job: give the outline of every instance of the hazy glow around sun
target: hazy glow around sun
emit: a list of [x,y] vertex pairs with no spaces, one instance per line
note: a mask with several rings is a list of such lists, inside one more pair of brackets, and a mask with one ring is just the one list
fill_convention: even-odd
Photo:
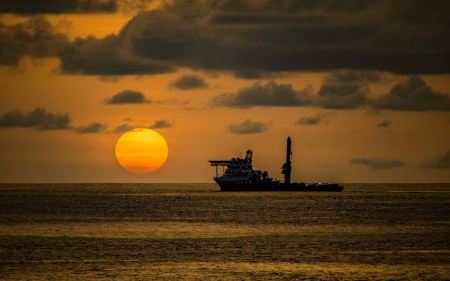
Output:
[[153,172],[159,169],[166,162],[168,155],[168,146],[164,137],[155,131],[145,128],[136,128],[123,134],[116,143],[115,152],[116,157],[120,165],[130,172],[138,174],[144,174]]

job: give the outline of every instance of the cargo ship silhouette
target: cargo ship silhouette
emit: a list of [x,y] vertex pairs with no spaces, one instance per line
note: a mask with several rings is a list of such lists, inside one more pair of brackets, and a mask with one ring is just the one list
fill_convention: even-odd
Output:
[[[292,154],[291,147],[291,140],[289,136],[287,139],[286,156],[286,161],[282,167],[282,174],[284,174],[284,183],[269,177],[267,171],[254,170],[252,166],[252,158],[253,154],[252,150],[247,150],[245,158],[233,158],[230,160],[209,160],[210,165],[216,167],[216,176],[213,178],[222,191],[310,191],[333,192],[341,192],[344,188],[344,187],[334,183],[316,183],[307,185],[303,182],[299,183],[295,182],[291,183],[291,169],[292,171],[291,158]],[[219,174],[218,167],[223,166],[223,173]],[[225,171],[225,166],[227,167]]]

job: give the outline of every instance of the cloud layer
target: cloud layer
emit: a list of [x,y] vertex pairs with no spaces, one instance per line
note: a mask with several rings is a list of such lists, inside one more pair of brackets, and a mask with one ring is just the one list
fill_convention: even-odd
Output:
[[[278,0],[260,1],[245,0],[203,1],[182,0],[178,1],[163,1],[159,9],[139,12],[118,33],[101,38],[78,38],[71,42],[60,52],[52,54],[61,59],[62,72],[102,75],[124,75],[165,73],[183,67],[194,69],[233,72],[237,77],[256,78],[265,73],[316,71],[325,71],[343,69],[386,71],[401,74],[435,74],[450,73],[450,40],[449,25],[450,5],[440,0],[421,1],[417,0],[389,1],[380,0],[364,1],[356,0],[310,1]],[[71,0],[51,1],[48,6],[36,1],[27,0],[0,5],[0,13],[10,12],[30,14],[43,13],[66,13],[113,12],[117,10],[117,2],[113,0]],[[21,38],[9,37],[11,47],[19,45]]]
[[30,15],[37,14],[58,14],[81,13],[112,13],[116,12],[118,7],[117,0],[46,0],[42,1],[36,0],[22,0],[18,1],[0,1],[0,11],[3,13],[9,13]]

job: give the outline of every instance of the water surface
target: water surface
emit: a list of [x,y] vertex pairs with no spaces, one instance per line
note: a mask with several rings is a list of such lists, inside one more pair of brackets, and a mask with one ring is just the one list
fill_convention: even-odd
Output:
[[284,280],[332,279],[337,280],[445,280],[450,278],[450,184],[346,184],[343,193],[285,192],[262,192],[222,193],[215,184],[0,184],[0,280],[7,280]]

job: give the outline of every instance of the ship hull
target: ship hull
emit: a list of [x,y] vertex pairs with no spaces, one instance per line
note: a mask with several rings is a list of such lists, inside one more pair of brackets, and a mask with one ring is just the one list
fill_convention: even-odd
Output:
[[236,181],[222,180],[218,178],[213,178],[219,186],[222,191],[229,191],[233,192],[242,191],[285,191],[308,192],[341,192],[343,189],[343,187],[337,184],[321,184],[319,185],[315,184],[311,185],[299,184],[286,184],[275,182],[276,183],[264,182]]

